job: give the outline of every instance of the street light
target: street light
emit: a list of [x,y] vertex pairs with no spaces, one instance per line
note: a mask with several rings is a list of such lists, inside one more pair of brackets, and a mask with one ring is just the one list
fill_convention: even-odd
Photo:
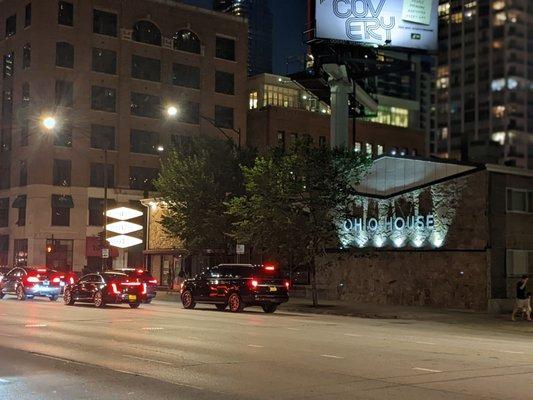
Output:
[[169,106],[166,111],[169,117],[173,117],[177,116],[178,112],[178,108],[174,106]]
[[48,130],[52,130],[56,127],[57,123],[56,117],[48,116],[42,119],[42,123],[45,129],[46,128]]

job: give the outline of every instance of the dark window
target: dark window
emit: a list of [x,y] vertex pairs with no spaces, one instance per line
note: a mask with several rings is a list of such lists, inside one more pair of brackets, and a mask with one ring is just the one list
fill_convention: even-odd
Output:
[[161,33],[158,27],[154,24],[148,21],[139,21],[133,26],[132,39],[135,41],[143,43],[161,46]]
[[61,67],[70,68],[74,68],[74,48],[72,44],[65,42],[56,42],[56,66]]
[[12,141],[12,127],[11,123],[6,123],[2,129],[0,129],[0,153],[4,151],[8,151],[11,149]]
[[32,7],[31,3],[30,3],[26,5],[25,10],[25,22],[24,26],[27,27],[28,27],[31,25],[32,21]]
[[200,104],[195,102],[183,102],[180,106],[180,112],[178,115],[178,121],[191,124],[199,124],[200,114],[199,110],[200,108]]
[[65,1],[59,1],[58,6],[58,24],[63,25],[69,26],[73,26],[74,18],[74,9],[73,4],[70,3]]
[[196,34],[189,30],[182,30],[177,33],[174,37],[174,49],[188,52],[197,54],[201,54],[201,44],[200,40]]
[[11,89],[6,89],[3,91],[2,100],[2,108],[3,116],[8,118],[12,115],[13,109],[13,98],[12,96],[13,94]]
[[216,57],[222,59],[234,61],[235,59],[235,40],[221,37],[216,37]]
[[10,178],[11,176],[10,163],[9,165],[8,160],[0,158],[0,190],[7,189],[9,189],[11,184]]
[[21,161],[20,160],[19,171],[19,186],[27,186],[28,178],[28,172],[27,163],[25,160]]
[[200,69],[201,68],[182,64],[174,63],[173,66],[173,70],[172,83],[177,86],[180,86],[198,89],[200,88]]
[[9,235],[0,235],[0,265],[7,265],[8,261],[9,240]]
[[326,138],[326,136],[319,136],[319,146],[321,147],[325,147],[327,143]]
[[29,105],[30,101],[30,85],[28,82],[24,82],[22,85],[22,107],[26,107]]
[[132,92],[131,95],[131,113],[132,115],[148,117],[153,118],[158,118],[160,115],[160,97],[152,95]]
[[99,34],[115,37],[117,36],[117,27],[118,23],[116,14],[99,10],[93,10],[93,32]]
[[[89,212],[89,226],[103,226],[104,222],[104,199],[100,198],[89,198],[88,210]],[[108,199],[108,208],[113,205]]]
[[226,128],[230,129],[234,127],[234,109],[232,108],[217,105],[215,108],[215,123],[217,127]]
[[159,82],[161,81],[161,60],[155,59],[134,55],[132,57],[132,69],[131,73],[133,78],[152,81]]
[[73,201],[71,196],[59,195],[52,195],[52,211],[51,226],[70,226],[70,209],[74,207]]
[[20,146],[25,147],[23,146],[28,146],[29,142],[29,121],[26,119],[21,122],[20,133]]
[[155,190],[153,183],[155,179],[157,179],[158,174],[158,170],[156,169],[141,167],[130,167],[130,179],[129,177],[130,184],[130,188],[136,190],[147,190],[151,191]]
[[130,135],[130,151],[134,153],[153,154],[158,154],[157,150],[159,139],[158,133],[141,130],[132,129]]
[[115,148],[115,127],[95,124],[91,124],[91,148],[114,150]]
[[286,145],[286,140],[285,131],[278,131],[277,134],[277,144],[279,148],[285,149]]
[[12,208],[14,208],[18,209],[17,226],[25,226],[26,224],[26,210],[27,196],[25,195],[19,195],[14,201],[12,205]]
[[12,77],[14,73],[14,61],[15,63],[14,56],[15,58],[14,52],[10,52],[10,53],[5,54],[3,60],[3,77],[5,78]]
[[234,87],[234,74],[220,71],[215,71],[215,91],[218,93],[226,94],[230,95],[234,95],[235,92]]
[[22,67],[23,69],[27,69],[30,68],[31,64],[31,45],[32,44],[28,43],[23,47]]
[[9,198],[0,198],[0,227],[8,227],[9,223]]
[[73,82],[65,81],[61,80],[57,80],[55,86],[55,104],[58,106],[69,107],[73,107]]
[[109,74],[116,74],[117,55],[115,51],[111,50],[104,49],[98,48],[93,48],[92,53],[92,71],[99,72]]
[[180,153],[181,154],[191,154],[192,148],[192,143],[193,141],[191,136],[179,135],[171,135],[171,141],[172,147],[176,148]]
[[54,145],[62,147],[72,147],[72,136],[73,138],[72,129],[72,125],[67,123],[68,124],[63,124],[58,127],[55,131],[54,136]]
[[109,88],[97,86],[93,86],[92,89],[91,105],[92,109],[97,110],[111,112],[115,112],[116,108],[116,90],[112,88]]
[[16,14],[11,16],[6,19],[6,30],[5,34],[6,38],[9,37],[14,36],[16,33],[16,27],[17,19]]
[[[90,168],[90,187],[105,187],[104,164],[100,163],[91,163]],[[114,187],[114,165],[108,163],[107,168],[107,185],[110,189]]]
[[71,160],[62,160],[54,159],[53,168],[53,186],[71,186]]

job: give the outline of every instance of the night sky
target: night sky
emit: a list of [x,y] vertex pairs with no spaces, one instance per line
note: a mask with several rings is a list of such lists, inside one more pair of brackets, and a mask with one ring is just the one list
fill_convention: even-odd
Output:
[[[302,34],[305,29],[307,14],[307,0],[269,0],[274,17],[274,36],[273,40],[274,48],[274,59],[273,61],[274,73],[285,74],[287,69],[287,59],[290,57],[302,57],[305,53],[305,47],[302,42]],[[186,3],[206,8],[212,8],[212,0],[181,0]],[[301,66],[295,61],[289,59],[289,72],[293,72]]]

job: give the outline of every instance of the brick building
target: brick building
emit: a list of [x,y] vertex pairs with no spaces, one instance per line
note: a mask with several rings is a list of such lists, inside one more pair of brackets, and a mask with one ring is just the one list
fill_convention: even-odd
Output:
[[[134,204],[141,208],[139,200],[152,190],[152,178],[156,176],[162,154],[171,144],[201,134],[221,135],[218,128],[226,130],[231,137],[238,128],[246,138],[247,23],[240,18],[164,0],[33,0],[5,0],[0,2],[0,49],[3,59],[2,100],[0,147],[0,265],[47,265],[54,268],[80,270],[84,265],[100,263],[95,237],[102,230],[104,171],[103,152],[108,149],[109,198],[116,204]],[[142,262],[142,245],[130,252],[129,262],[121,252],[114,265]],[[173,118],[165,112],[173,105],[178,113]],[[48,118],[48,129],[43,126],[43,118]]]

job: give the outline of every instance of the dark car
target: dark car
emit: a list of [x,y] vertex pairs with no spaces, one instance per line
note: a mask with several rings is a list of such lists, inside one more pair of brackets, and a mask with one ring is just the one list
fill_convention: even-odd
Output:
[[279,270],[273,266],[256,266],[245,264],[221,264],[221,265],[210,268],[193,279],[187,280],[182,284],[181,300],[184,308],[191,309],[195,307],[196,303],[216,304],[217,309],[223,311],[227,306],[231,312],[239,312],[249,306],[261,306],[266,313],[274,313],[279,305],[289,300],[289,281],[283,278]]
[[108,271],[106,272],[89,274],[82,277],[77,283],[66,286],[63,297],[65,304],[72,305],[76,302],[94,303],[95,307],[101,308],[108,304],[116,304],[127,303],[132,308],[138,308],[146,294],[146,284],[130,279],[126,273]]
[[0,300],[7,294],[15,295],[20,300],[30,299],[36,297],[47,297],[52,301],[56,301],[61,293],[60,278],[54,275],[56,271],[51,270],[44,268],[38,268],[16,267],[11,270],[5,275],[0,278]]
[[53,271],[51,275],[52,280],[56,278],[60,278],[60,284],[61,294],[63,294],[64,290],[65,287],[70,284],[71,285],[77,282],[78,281],[78,277],[76,273],[72,271]]
[[145,283],[147,288],[146,295],[142,298],[143,303],[149,304],[156,296],[156,292],[158,281],[153,277],[149,271],[139,268],[123,268],[118,271],[128,274],[130,279],[137,280],[142,283]]

